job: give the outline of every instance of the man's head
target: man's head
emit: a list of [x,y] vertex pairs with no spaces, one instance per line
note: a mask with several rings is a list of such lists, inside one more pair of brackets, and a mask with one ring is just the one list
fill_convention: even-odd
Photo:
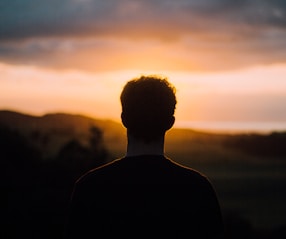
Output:
[[165,132],[173,126],[174,120],[174,114],[176,103],[175,89],[165,78],[161,78],[157,76],[142,76],[139,78],[133,79],[126,84],[121,94],[122,114],[122,121],[128,132],[130,134],[138,139],[148,142],[152,141],[164,136]]

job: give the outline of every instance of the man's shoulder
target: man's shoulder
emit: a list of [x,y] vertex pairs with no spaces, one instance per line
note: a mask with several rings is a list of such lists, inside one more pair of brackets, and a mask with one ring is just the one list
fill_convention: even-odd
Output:
[[131,157],[123,157],[110,162],[87,172],[77,180],[77,185],[99,184],[112,183],[110,184],[124,182],[131,183],[143,181],[146,182],[159,182],[177,184],[194,184],[200,185],[209,183],[208,178],[200,172],[190,167],[185,166],[174,161],[168,157],[147,155],[149,156]]
[[172,165],[172,166],[177,173],[183,175],[187,177],[192,177],[198,179],[204,180],[208,180],[207,177],[207,176],[195,169],[184,165],[176,162],[169,158],[167,158],[168,160]]
[[76,182],[76,184],[83,184],[89,181],[93,181],[94,179],[99,177],[103,177],[106,175],[110,175],[121,159],[116,159],[112,161],[90,170],[81,176]]

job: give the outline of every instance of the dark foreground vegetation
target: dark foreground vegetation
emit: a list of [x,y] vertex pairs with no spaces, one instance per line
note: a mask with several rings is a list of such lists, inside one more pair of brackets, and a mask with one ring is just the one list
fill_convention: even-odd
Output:
[[[73,185],[77,178],[90,169],[103,164],[123,155],[126,142],[124,130],[119,124],[109,121],[102,121],[76,115],[56,114],[46,115],[42,117],[35,117],[8,111],[0,111],[0,148],[1,216],[0,238],[62,238],[67,208]],[[201,133],[189,130],[174,130],[168,132],[166,150],[168,155],[178,162],[196,169],[207,175],[213,183],[217,191],[222,207],[226,228],[226,238],[285,238],[286,234],[286,175],[286,133],[274,133],[266,135],[253,134],[230,135]]]

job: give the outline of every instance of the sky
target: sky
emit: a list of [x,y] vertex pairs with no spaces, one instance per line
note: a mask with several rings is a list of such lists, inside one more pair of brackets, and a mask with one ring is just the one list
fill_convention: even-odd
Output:
[[120,114],[119,95],[126,81],[144,74],[157,74],[168,78],[177,88],[178,103],[176,117],[178,122],[286,122],[286,0],[175,0],[141,0],[60,0],[1,0],[0,5],[0,109],[11,109],[36,114],[41,114],[60,111],[85,114],[96,117],[119,120]]

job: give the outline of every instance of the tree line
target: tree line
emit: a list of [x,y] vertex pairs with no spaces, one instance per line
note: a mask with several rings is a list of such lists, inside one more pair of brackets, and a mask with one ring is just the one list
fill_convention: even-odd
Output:
[[32,140],[19,131],[2,125],[0,128],[0,164],[2,200],[2,222],[0,232],[0,238],[62,238],[67,209],[73,186],[76,180],[83,174],[89,170],[105,163],[108,157],[108,153],[103,141],[103,132],[97,126],[91,126],[89,130],[88,137],[85,144],[76,138],[71,138],[59,148],[58,152],[53,157],[48,159],[44,157],[44,153],[41,147],[37,147],[37,145],[32,142],[40,140],[48,140],[48,137],[40,137],[40,132],[33,131],[32,136]]

